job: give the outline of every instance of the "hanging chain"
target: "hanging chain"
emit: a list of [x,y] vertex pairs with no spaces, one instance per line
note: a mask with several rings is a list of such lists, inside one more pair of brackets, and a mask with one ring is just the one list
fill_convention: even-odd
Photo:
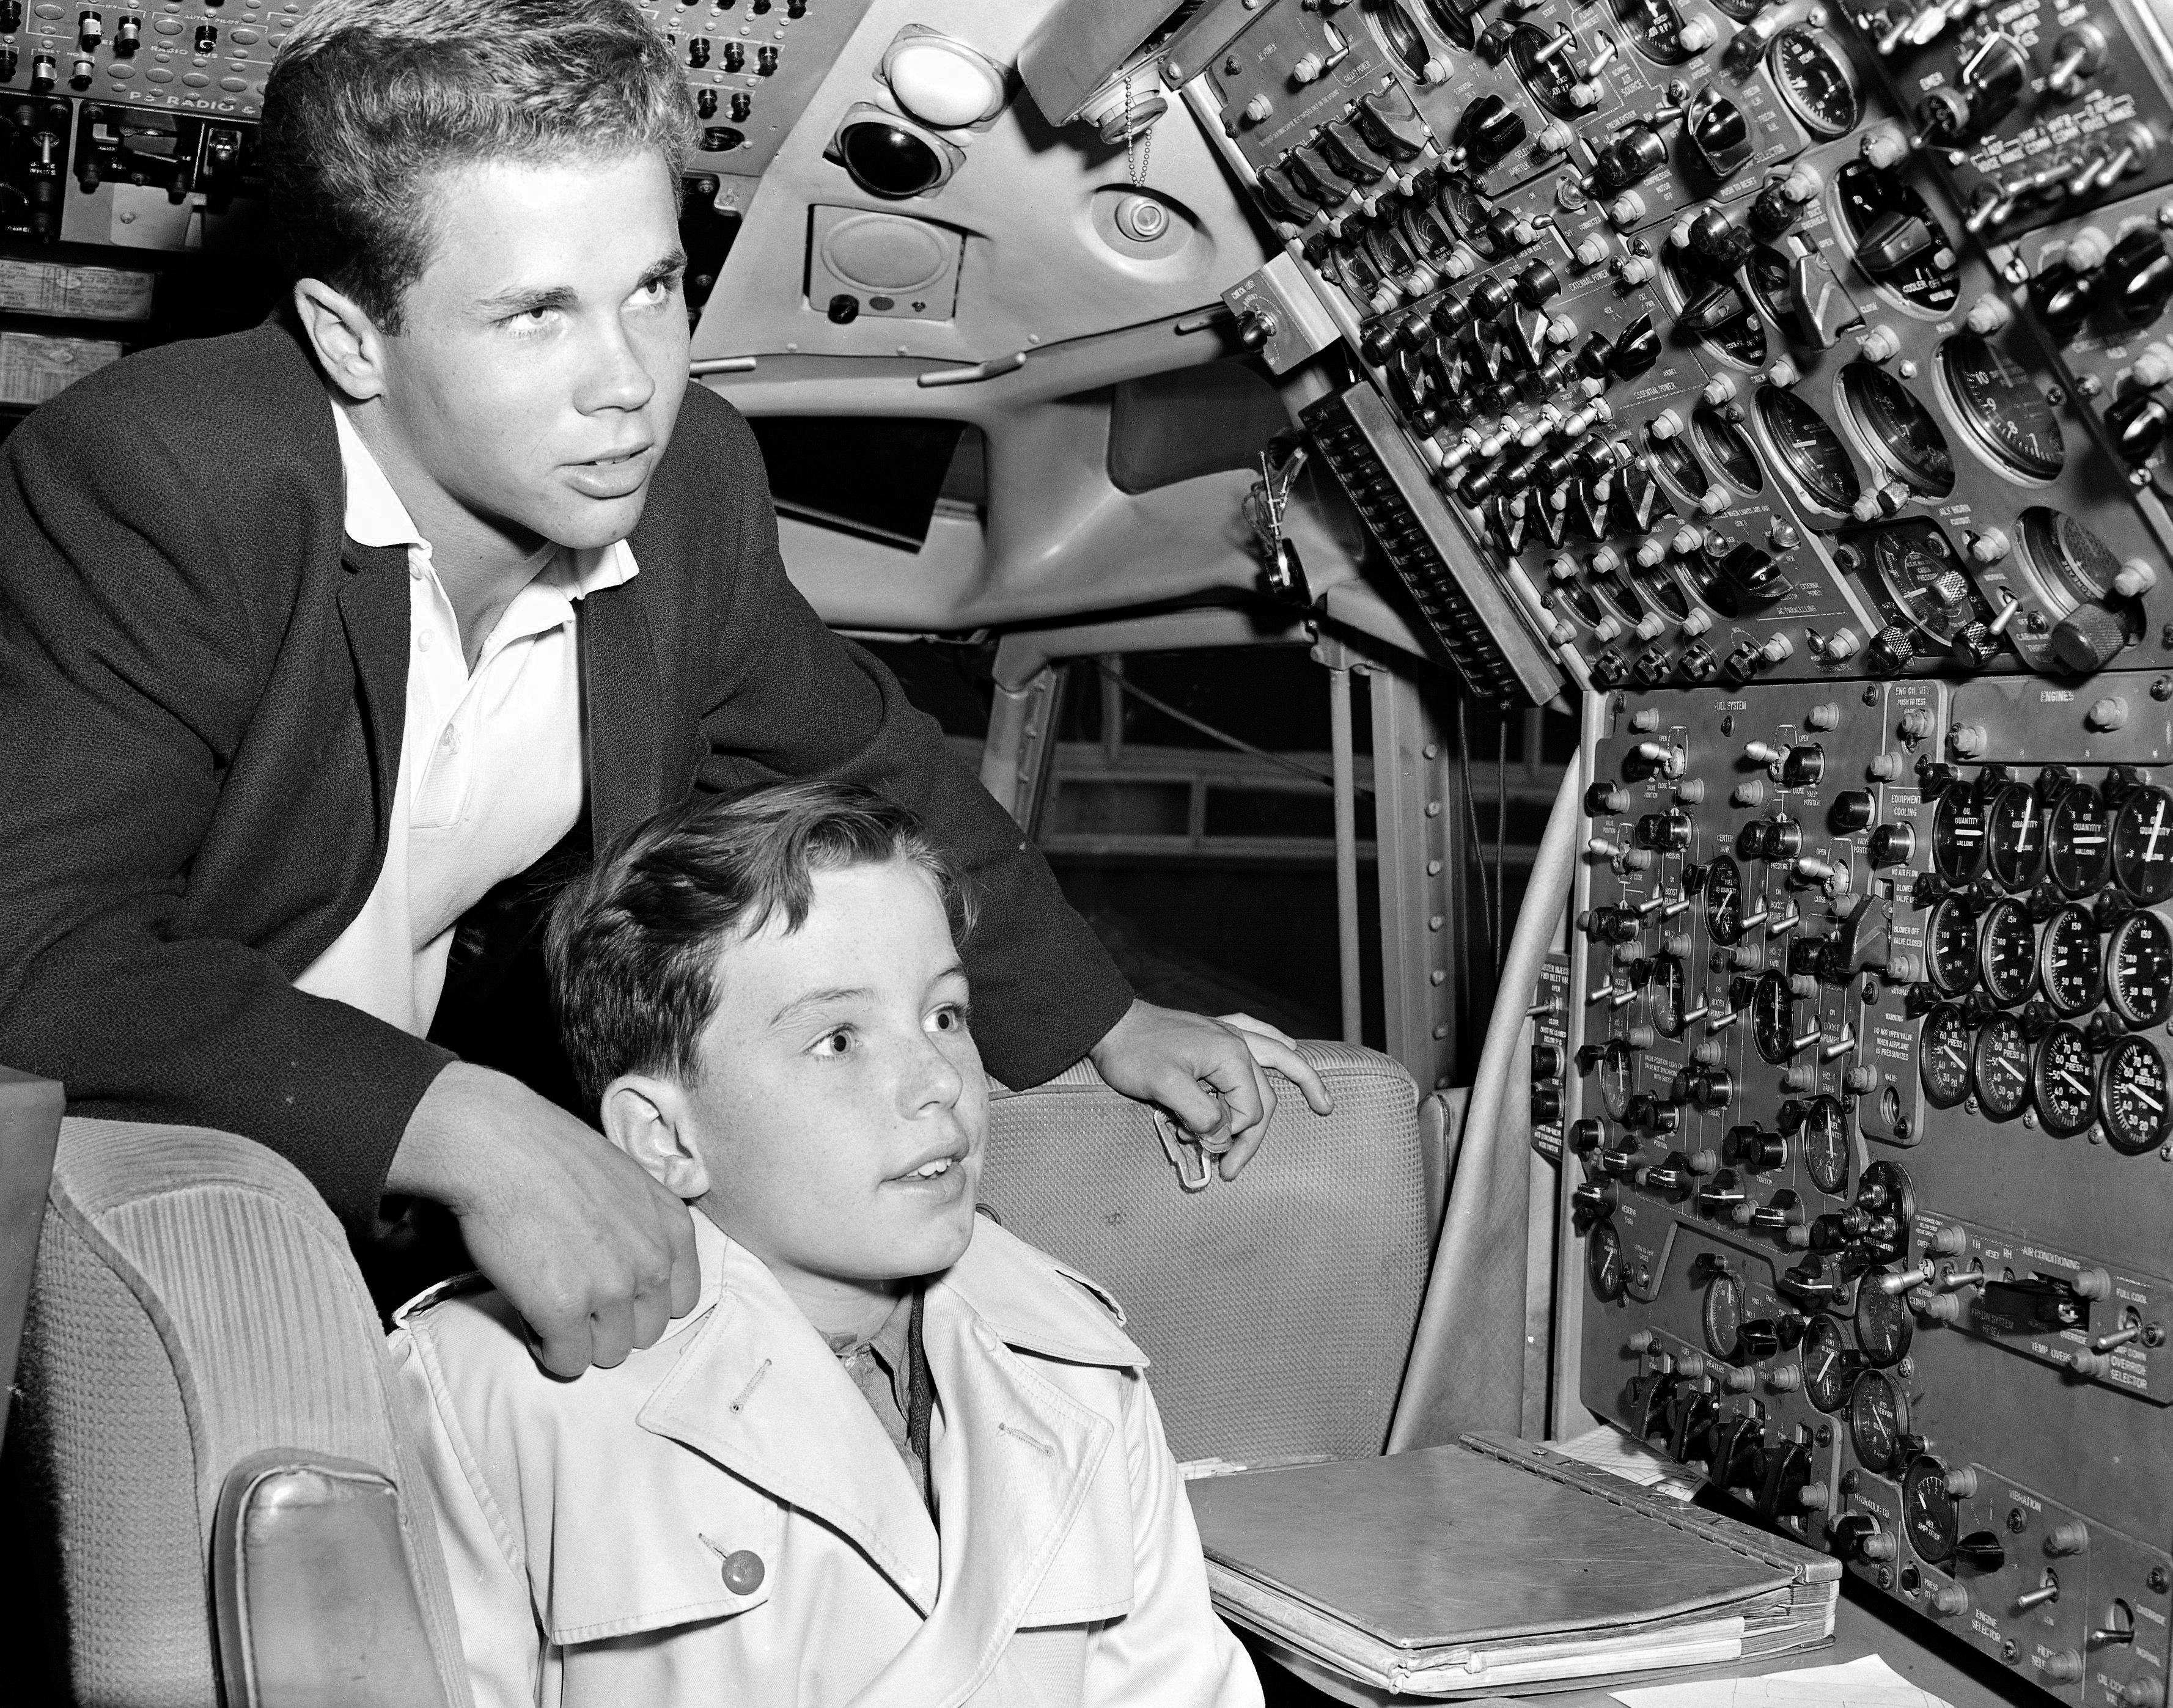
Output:
[[1151,148],[1151,127],[1146,131],[1144,143],[1139,128],[1134,125],[1131,82],[1132,73],[1128,68],[1123,75],[1122,91],[1129,178],[1135,190],[1145,188]]

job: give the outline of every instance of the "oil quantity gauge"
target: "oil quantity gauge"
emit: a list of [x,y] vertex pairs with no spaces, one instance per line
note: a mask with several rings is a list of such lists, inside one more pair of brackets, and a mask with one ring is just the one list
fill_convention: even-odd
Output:
[[1981,1109],[1988,1118],[2001,1122],[2014,1118],[2030,1101],[2033,1065],[2031,1048],[2017,1018],[2003,1012],[1992,1015],[1978,1030],[1973,1050],[1972,1075]]
[[1840,384],[1840,398],[1873,455],[1922,497],[1944,498],[1954,488],[1955,470],[1949,443],[1933,418],[1897,379],[1874,364],[1859,360],[1845,368]]
[[1951,788],[1941,794],[1933,814],[1933,849],[1935,865],[1941,875],[1956,885],[1971,882],[1984,870],[1987,855],[1986,815],[1965,788]]
[[2162,901],[2173,893],[2173,799],[2165,789],[2153,786],[2137,790],[2122,802],[2113,821],[2111,853],[2115,876],[2129,895],[2144,904]]
[[1939,370],[1950,405],[1975,449],[1995,467],[2025,480],[2041,482],[2056,478],[2064,465],[2064,442],[2059,423],[2046,397],[2021,368],[1977,334],[1964,331],[1944,341],[1938,352]]
[[2046,922],[2040,946],[2040,978],[2044,994],[2056,1012],[2066,1018],[2087,1013],[2101,1000],[2104,990],[2103,962],[2098,926],[2093,915],[2082,906],[2069,904],[2057,910]]
[[1847,1403],[1850,1384],[1862,1366],[1860,1356],[1847,1345],[1841,1329],[1832,1317],[1822,1315],[1814,1317],[1803,1339],[1800,1354],[1806,1397],[1817,1409],[1828,1414],[1839,1413]]
[[1977,978],[1980,961],[1976,924],[1965,897],[1949,894],[1936,902],[1925,926],[1926,968],[1932,986],[1943,996],[1958,996],[1970,990]]
[[2103,886],[2111,869],[2111,839],[2109,816],[2097,789],[2082,784],[2064,791],[2051,808],[2046,835],[2049,868],[2054,882],[2069,897],[2083,897]]
[[2012,891],[2026,891],[2036,883],[2045,867],[2046,813],[2034,789],[2018,783],[2005,785],[1994,798],[1987,817],[1992,876],[2003,887]]
[[1846,1111],[1832,1096],[1821,1096],[1814,1102],[1806,1117],[1800,1137],[1801,1154],[1806,1169],[1817,1189],[1826,1196],[1839,1197],[1847,1193],[1850,1172],[1851,1156]]
[[1742,875],[1740,866],[1732,856],[1723,854],[1717,856],[1708,867],[1706,885],[1706,912],[1708,933],[1715,943],[1724,946],[1734,945],[1742,937]]
[[2173,932],[2156,913],[2144,912],[2130,914],[2117,924],[2108,938],[2106,952],[2107,997],[2113,1009],[2131,1027],[2143,1028],[2163,1023],[2173,1011]]
[[2071,1024],[2062,1022],[2054,1025],[2038,1043],[2033,1080],[2033,1095],[2039,1118],[2046,1131],[2058,1137],[2072,1137],[2088,1129],[2095,1112],[2092,1056],[2082,1033]]
[[1898,1387],[1885,1375],[1868,1371],[1858,1378],[1849,1396],[1848,1415],[1852,1439],[1858,1459],[1868,1468],[1880,1473],[1890,1473],[1899,1468],[1896,1463],[1901,1437],[1908,1433],[1909,1414],[1906,1402]]
[[1987,909],[1979,929],[1979,972],[1985,990],[2002,1006],[2014,1006],[2025,999],[2037,979],[2037,947],[2036,929],[2022,902],[2004,898]]
[[1791,392],[1768,385],[1755,396],[1759,420],[1780,458],[1813,502],[1835,512],[1847,512],[1860,495],[1861,485],[1847,450],[1834,429],[1805,401]]
[[1769,48],[1769,62],[1776,84],[1787,105],[1807,130],[1822,140],[1831,140],[1855,129],[1861,115],[1860,100],[1850,67],[1825,35],[1799,26],[1782,31]]
[[2168,1075],[2165,1062],[2154,1044],[2140,1037],[2132,1036],[2116,1040],[2100,1065],[2099,1107],[2108,1142],[2122,1153],[2135,1156],[2159,1147],[2167,1133]]
[[1946,1108],[1959,1105],[1968,1094],[1971,1082],[1970,1041],[1967,1026],[1959,1007],[1944,1003],[1933,1006],[1925,1016],[1919,1043],[1920,1079],[1927,1101],[1935,1107]]
[[1874,1269],[1859,1281],[1854,1319],[1857,1339],[1865,1360],[1876,1369],[1891,1368],[1908,1353],[1913,1337],[1913,1315],[1905,1295],[1888,1295],[1878,1283],[1888,1271]]

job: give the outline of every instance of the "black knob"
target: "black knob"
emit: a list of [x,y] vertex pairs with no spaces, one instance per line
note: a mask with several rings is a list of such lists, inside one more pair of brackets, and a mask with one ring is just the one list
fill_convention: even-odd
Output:
[[2030,282],[2027,290],[2030,306],[2041,326],[2055,341],[2063,344],[2081,330],[2090,312],[2096,277],[2095,273],[2078,273],[2063,261],[2041,271]]
[[1829,822],[1836,832],[1846,834],[1863,829],[1870,824],[1875,811],[1875,803],[1868,790],[1850,789],[1837,793],[1830,810]]
[[858,299],[849,294],[834,294],[829,300],[827,308],[827,317],[832,322],[841,326],[853,322],[859,315],[860,306]]
[[1971,106],[1968,96],[1957,89],[1948,87],[1933,89],[1917,104],[1916,113],[1917,134],[1925,143],[1935,147],[1947,147],[1962,140],[1969,134],[1972,121]]
[[1627,805],[1626,793],[1619,784],[1604,780],[1589,785],[1583,798],[1587,815],[1595,817],[1620,814]]
[[1866,1514],[1852,1512],[1839,1517],[1828,1528],[1828,1534],[1836,1552],[1848,1559],[1859,1558],[1866,1543],[1880,1531],[1876,1519]]
[[1626,381],[1642,374],[1658,362],[1664,349],[1648,314],[1631,323],[1615,342],[1610,358],[1610,369],[1615,378]]
[[1868,657],[1875,668],[1883,672],[1900,671],[1911,660],[1915,651],[1914,641],[1908,631],[1897,625],[1890,625],[1874,638],[1868,649]]
[[1444,337],[1453,337],[1472,321],[1473,312],[1469,304],[1460,295],[1445,294],[1434,304],[1429,313],[1429,321],[1434,331]]
[[1561,281],[1555,269],[1545,261],[1534,261],[1518,272],[1514,282],[1516,300],[1527,309],[1535,310],[1560,290]]
[[1983,1530],[1965,1535],[1955,1544],[1955,1555],[1958,1560],[1981,1573],[1992,1573],[2002,1570],[2006,1561],[2004,1544],[1998,1534],[1990,1530]]
[[2147,461],[2165,439],[2169,427],[2173,425],[2173,412],[2158,396],[2149,392],[2136,392],[2118,400],[2105,412],[2105,420],[2119,455],[2129,464],[2138,466]]
[[1516,286],[1512,281],[1496,276],[1484,279],[1470,291],[1469,301],[1475,318],[1480,321],[1490,321],[1496,318],[1513,306],[1516,298]]
[[1639,121],[1599,151],[1594,162],[1594,173],[1603,188],[1617,191],[1639,182],[1666,164],[1667,146],[1657,131],[1648,124]]
[[1551,1086],[1538,1086],[1532,1087],[1530,1093],[1530,1112],[1532,1121],[1540,1124],[1551,1124],[1560,1122],[1563,1114],[1563,1100],[1560,1088]]
[[1596,1219],[1610,1215],[1618,1205],[1619,1199],[1616,1189],[1610,1182],[1587,1182],[1576,1188],[1572,1193],[1572,1204],[1576,1210],[1586,1216]]
[[1572,1152],[1583,1156],[1598,1150],[1604,1139],[1604,1124],[1598,1118],[1584,1118],[1572,1123],[1566,1135],[1566,1141]]
[[1785,1139],[1753,1124],[1731,1129],[1723,1141],[1723,1152],[1739,1166],[1754,1172],[1771,1171],[1786,1166],[1787,1150]]
[[2142,326],[2156,319],[2173,297],[2173,256],[2168,256],[2164,236],[2158,229],[2143,226],[2129,233],[2115,244],[2100,273],[2100,299],[2123,324]]
[[200,55],[208,54],[213,51],[217,45],[218,31],[215,26],[208,24],[199,25],[194,34],[194,46],[196,52]]
[[1759,1362],[1777,1355],[1781,1349],[1781,1337],[1776,1323],[1765,1319],[1753,1319],[1742,1323],[1739,1330],[1735,1350],[1738,1359],[1748,1362]]
[[1528,130],[1526,119],[1499,94],[1487,94],[1476,98],[1465,107],[1455,127],[1452,139],[1474,168],[1482,171],[1497,162],[1524,141]]
[[1275,337],[1279,328],[1275,317],[1270,313],[1256,312],[1246,315],[1241,326],[1240,343],[1248,349],[1259,349]]
[[1869,857],[1874,866],[1904,865],[1913,858],[1915,838],[1912,827],[1905,824],[1882,826],[1872,831],[1868,845]]

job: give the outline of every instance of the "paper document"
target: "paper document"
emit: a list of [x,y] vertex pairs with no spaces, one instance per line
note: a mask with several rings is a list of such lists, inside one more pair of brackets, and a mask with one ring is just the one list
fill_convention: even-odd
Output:
[[1949,1705],[1904,1679],[1876,1654],[1846,1664],[1772,1673],[1761,1677],[1712,1680],[1638,1688],[1612,1692],[1615,1700],[1630,1708],[1949,1708]]
[[1701,1479],[1665,1455],[1609,1424],[1601,1424],[1575,1438],[1545,1444],[1554,1452],[1615,1475],[1654,1493],[1679,1501],[1689,1501],[1701,1484]]

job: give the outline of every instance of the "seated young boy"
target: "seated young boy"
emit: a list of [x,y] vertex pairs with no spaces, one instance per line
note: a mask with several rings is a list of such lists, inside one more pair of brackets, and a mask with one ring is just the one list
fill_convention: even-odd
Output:
[[559,900],[547,945],[563,1032],[606,1134],[692,1207],[703,1275],[700,1302],[655,1344],[569,1383],[538,1369],[515,1310],[495,1292],[458,1294],[408,1308],[393,1342],[400,1390],[422,1441],[478,1705],[1259,1705],[1250,1661],[1211,1610],[1199,1538],[1135,1347],[1097,1289],[975,1213],[989,1103],[952,932],[957,886],[909,813],[864,790],[801,782],[731,803],[698,800],[652,819]]

